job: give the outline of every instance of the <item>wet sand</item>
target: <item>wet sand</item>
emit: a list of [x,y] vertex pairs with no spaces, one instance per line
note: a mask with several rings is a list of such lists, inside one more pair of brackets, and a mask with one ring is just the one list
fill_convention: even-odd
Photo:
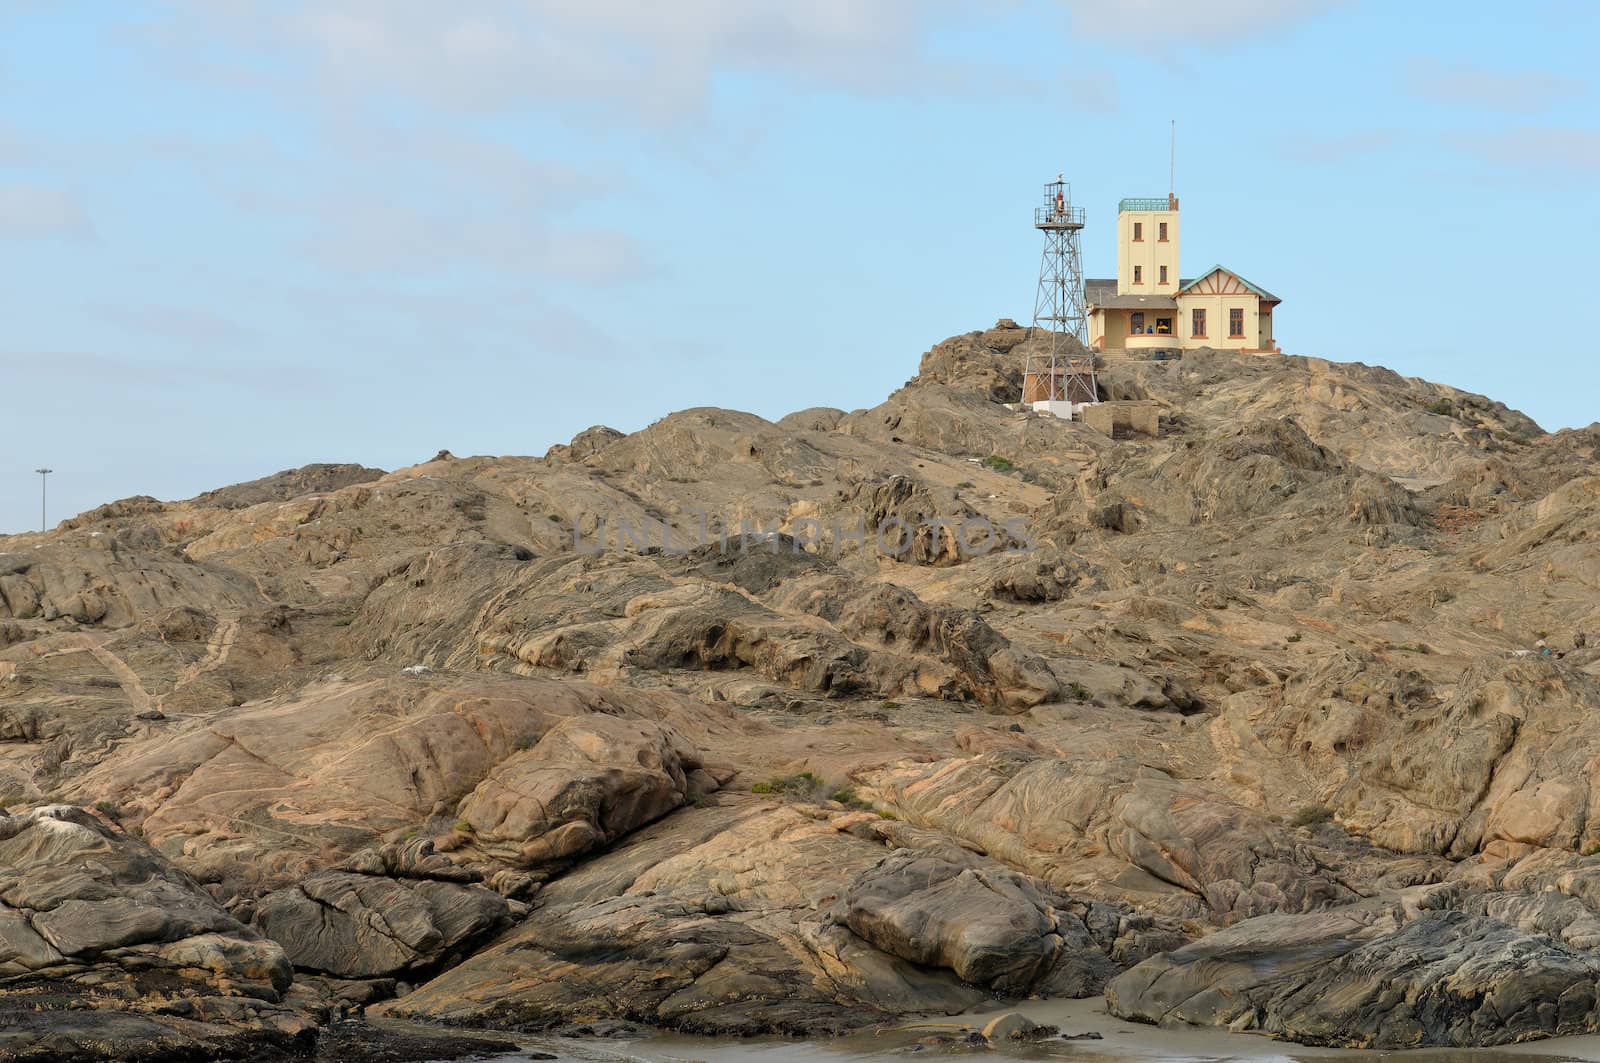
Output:
[[[1206,1063],[1231,1060],[1265,1063],[1305,1060],[1358,1060],[1377,1063],[1533,1063],[1575,1060],[1600,1063],[1600,1035],[1546,1040],[1522,1045],[1487,1049],[1425,1049],[1398,1053],[1302,1047],[1254,1035],[1204,1029],[1164,1029],[1125,1022],[1107,1015],[1101,999],[1073,1001],[1027,1002],[1016,1007],[954,1017],[933,1018],[892,1030],[821,1041],[773,1039],[725,1040],[656,1033],[634,1040],[511,1037],[532,1049],[554,1054],[559,1060],[604,1063],[852,1063],[863,1061],[985,1057],[991,1059],[1042,1060],[1076,1060],[1086,1063],[1137,1061],[1144,1063]],[[1072,1041],[1057,1038],[1031,1043],[918,1045],[927,1037],[981,1029],[991,1018],[1015,1010],[1036,1022],[1060,1027],[1063,1034],[1100,1033],[1103,1039]],[[502,1063],[539,1057],[523,1054],[500,1057]]]

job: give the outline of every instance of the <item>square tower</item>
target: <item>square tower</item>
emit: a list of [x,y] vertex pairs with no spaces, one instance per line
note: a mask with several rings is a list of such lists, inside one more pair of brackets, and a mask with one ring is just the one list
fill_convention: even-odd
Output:
[[1118,219],[1118,263],[1117,294],[1174,296],[1179,287],[1179,202],[1175,195],[1162,198],[1126,198],[1120,201]]

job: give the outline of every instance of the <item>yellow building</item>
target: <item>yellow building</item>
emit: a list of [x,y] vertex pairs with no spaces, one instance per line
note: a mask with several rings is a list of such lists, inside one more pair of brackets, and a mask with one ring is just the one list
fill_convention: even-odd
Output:
[[1118,276],[1114,279],[1087,279],[1084,284],[1090,346],[1108,350],[1179,350],[1205,347],[1262,353],[1279,351],[1273,335],[1272,313],[1282,300],[1219,264],[1187,280],[1179,275],[1179,200],[1173,195],[1162,198],[1121,200],[1118,216]]

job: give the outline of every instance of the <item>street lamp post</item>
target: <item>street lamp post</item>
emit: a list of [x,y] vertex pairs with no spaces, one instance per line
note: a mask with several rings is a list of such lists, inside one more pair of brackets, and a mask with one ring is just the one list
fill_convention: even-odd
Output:
[[47,531],[47,477],[54,470],[42,467],[35,470],[41,477],[41,532]]

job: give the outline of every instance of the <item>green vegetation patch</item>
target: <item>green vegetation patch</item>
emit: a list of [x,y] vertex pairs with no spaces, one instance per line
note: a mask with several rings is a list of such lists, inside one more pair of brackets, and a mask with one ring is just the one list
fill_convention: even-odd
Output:
[[1324,805],[1315,804],[1303,806],[1296,811],[1289,821],[1289,825],[1293,827],[1308,827],[1331,821],[1334,815],[1333,810]]

